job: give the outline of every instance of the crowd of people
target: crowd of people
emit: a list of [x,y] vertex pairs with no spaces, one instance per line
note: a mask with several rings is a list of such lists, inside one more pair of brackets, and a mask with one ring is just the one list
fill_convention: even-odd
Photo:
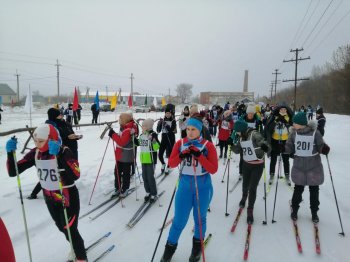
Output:
[[[205,236],[207,222],[206,218],[209,205],[213,195],[211,176],[218,171],[218,159],[227,160],[231,150],[240,156],[239,169],[239,177],[242,181],[242,196],[239,205],[243,209],[247,203],[247,223],[252,224],[258,184],[265,168],[269,173],[269,185],[273,184],[276,176],[281,176],[276,170],[277,161],[283,162],[284,178],[290,187],[294,182],[294,191],[291,203],[291,219],[296,220],[305,185],[310,187],[310,206],[313,222],[317,223],[319,219],[317,213],[319,206],[319,186],[323,183],[324,177],[320,154],[328,154],[330,149],[323,139],[326,119],[320,106],[316,111],[316,121],[312,121],[313,113],[311,106],[306,109],[301,108],[299,112],[293,112],[286,104],[268,105],[236,103],[232,105],[228,102],[223,107],[216,105],[199,110],[197,105],[185,106],[179,117],[175,116],[175,105],[169,104],[165,107],[164,116],[156,121],[150,118],[143,120],[141,126],[134,118],[132,112],[119,113],[119,130],[110,129],[108,135],[113,142],[115,150],[114,186],[115,190],[112,197],[125,198],[129,192],[131,176],[135,174],[135,165],[138,161],[137,150],[142,168],[142,176],[146,193],[144,201],[153,203],[159,195],[155,179],[155,170],[158,159],[161,164],[161,172],[166,176],[178,165],[180,174],[175,199],[175,212],[161,261],[170,261],[177,247],[180,236],[188,220],[191,210],[193,210],[194,230],[192,249],[189,261],[199,261]],[[87,261],[83,239],[78,230],[78,220],[80,207],[78,190],[74,183],[80,176],[78,157],[78,142],[83,136],[74,134],[72,123],[78,124],[81,117],[81,107],[74,111],[70,103],[65,111],[56,105],[47,111],[47,121],[36,129],[33,135],[36,147],[28,152],[18,163],[14,161],[14,153],[17,147],[17,141],[14,137],[8,140],[6,147],[8,153],[7,168],[10,177],[12,177],[35,165],[39,173],[50,172],[45,178],[39,177],[40,181],[28,198],[36,200],[38,192],[42,189],[49,212],[57,227],[71,243],[74,251],[71,255],[70,261]],[[93,117],[92,124],[97,123],[99,112],[97,105],[93,104],[91,108]],[[269,169],[265,165],[265,155],[271,159]],[[290,168],[290,158],[295,160]],[[68,215],[66,219],[62,215],[65,211]],[[180,139],[176,141],[178,129]],[[58,181],[63,184],[60,188]]]

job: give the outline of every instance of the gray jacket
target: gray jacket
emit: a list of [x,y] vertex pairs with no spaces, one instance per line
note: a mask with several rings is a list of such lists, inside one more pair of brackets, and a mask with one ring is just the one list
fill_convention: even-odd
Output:
[[321,185],[324,181],[324,173],[320,155],[324,142],[321,133],[317,129],[317,123],[314,121],[310,121],[306,127],[302,129],[298,130],[291,128],[291,132],[285,146],[285,153],[294,155],[295,151],[295,140],[296,134],[303,136],[312,136],[315,132],[314,141],[312,155],[307,157],[294,156],[294,160],[291,172],[292,181],[297,185],[301,185],[305,186],[307,185],[312,186]]
[[[263,144],[265,144],[268,148],[268,152],[272,151],[271,150],[271,148],[264,138],[258,131],[254,129],[248,128],[246,132],[244,133],[242,137],[242,141],[247,141],[248,137],[249,139],[252,134],[252,138],[253,145],[255,149],[255,153],[258,159],[263,159],[264,157],[265,152],[259,147]],[[237,154],[241,153],[242,149],[240,142],[240,139],[239,139],[237,144],[233,144],[232,149],[233,152]]]

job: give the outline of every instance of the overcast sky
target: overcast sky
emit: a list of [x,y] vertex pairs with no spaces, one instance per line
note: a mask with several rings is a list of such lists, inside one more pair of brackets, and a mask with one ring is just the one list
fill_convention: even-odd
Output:
[[[20,91],[23,96],[28,85],[46,95],[57,95],[56,68],[54,64],[59,58],[61,94],[73,92],[74,86],[79,86],[83,93],[87,86],[94,90],[104,91],[107,85],[109,90],[130,91],[130,73],[134,74],[134,90],[143,93],[167,94],[169,88],[174,96],[176,86],[183,82],[193,84],[194,95],[204,91],[243,91],[244,70],[249,70],[249,91],[254,91],[256,96],[268,95],[274,69],[281,69],[279,79],[289,79],[294,77],[294,63],[282,63],[283,59],[295,58],[295,54],[288,51],[292,48],[305,48],[299,56],[312,58],[299,63],[299,77],[309,76],[314,65],[322,65],[331,60],[332,53],[341,45],[350,44],[350,14],[350,0],[171,0],[121,0],[63,0],[57,1],[1,0],[0,17],[0,83],[7,83],[16,91],[16,79],[14,75],[17,68],[20,75]],[[327,7],[329,7],[316,28],[311,32]],[[277,88],[286,88],[289,84],[283,83]]]

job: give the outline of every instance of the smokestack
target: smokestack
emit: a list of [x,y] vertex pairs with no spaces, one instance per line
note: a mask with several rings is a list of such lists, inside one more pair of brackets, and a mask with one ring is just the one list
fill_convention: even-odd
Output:
[[244,79],[243,93],[244,92],[248,92],[248,70],[245,70]]

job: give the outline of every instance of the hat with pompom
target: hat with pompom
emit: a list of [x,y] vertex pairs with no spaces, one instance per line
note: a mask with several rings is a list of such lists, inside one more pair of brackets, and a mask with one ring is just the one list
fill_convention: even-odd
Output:
[[293,122],[294,123],[299,125],[306,126],[307,124],[308,123],[306,114],[303,112],[298,112],[298,113],[294,115],[292,120]]
[[240,119],[241,120],[236,121],[234,124],[234,131],[239,132],[244,132],[248,129],[248,125],[245,121]]

